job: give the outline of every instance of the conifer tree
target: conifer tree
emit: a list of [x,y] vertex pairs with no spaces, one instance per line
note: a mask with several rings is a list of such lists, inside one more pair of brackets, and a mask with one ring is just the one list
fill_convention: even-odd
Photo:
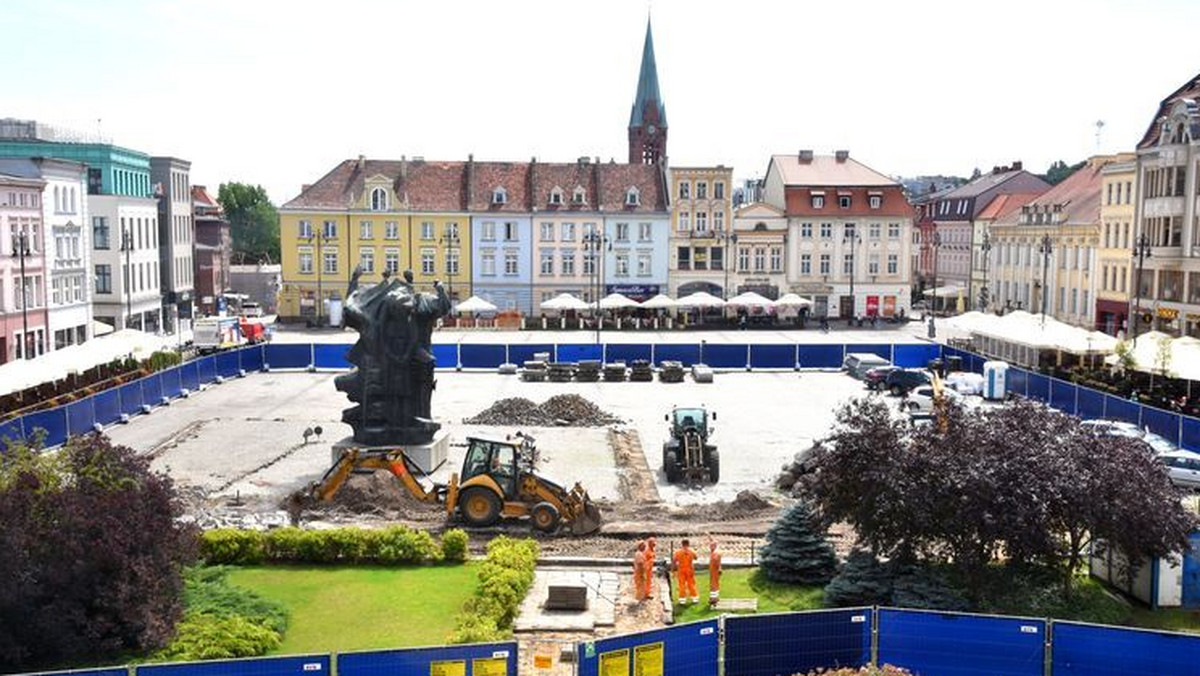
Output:
[[767,543],[762,550],[760,567],[769,580],[779,582],[806,585],[825,585],[835,576],[837,563],[834,550],[827,538],[823,527],[819,524],[811,507],[806,501],[800,501],[785,512],[766,534]]

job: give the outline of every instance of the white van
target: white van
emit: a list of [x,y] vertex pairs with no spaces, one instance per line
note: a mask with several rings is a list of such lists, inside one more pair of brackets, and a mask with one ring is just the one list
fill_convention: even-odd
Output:
[[864,378],[867,371],[873,368],[892,365],[887,359],[872,353],[850,353],[845,356],[843,364],[843,368],[850,376],[860,380]]

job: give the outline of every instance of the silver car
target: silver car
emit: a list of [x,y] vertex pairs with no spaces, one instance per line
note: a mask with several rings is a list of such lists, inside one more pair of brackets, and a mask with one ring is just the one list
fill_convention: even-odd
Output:
[[1178,486],[1190,489],[1200,489],[1200,454],[1181,450],[1158,454],[1158,458],[1168,470],[1168,474],[1172,482]]

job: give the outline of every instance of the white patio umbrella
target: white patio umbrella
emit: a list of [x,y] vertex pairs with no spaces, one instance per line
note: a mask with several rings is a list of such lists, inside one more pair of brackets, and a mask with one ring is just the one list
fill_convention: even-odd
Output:
[[773,303],[778,307],[794,307],[798,308],[811,306],[813,304],[811,300],[802,297],[794,293],[786,293]]
[[769,308],[774,306],[775,302],[770,300],[761,295],[754,292],[745,292],[726,301],[726,305],[732,306],[745,307]]
[[647,309],[671,309],[677,307],[677,302],[664,294],[659,294],[641,303],[641,307]]
[[613,293],[599,300],[599,307],[604,310],[633,308],[640,307],[641,304],[619,293]]
[[675,304],[679,307],[710,308],[717,308],[725,306],[725,301],[706,292],[700,291],[675,300]]
[[568,293],[563,293],[545,302],[541,303],[540,307],[544,310],[571,310],[580,311],[589,309],[591,305]]
[[493,304],[474,295],[456,306],[456,311],[462,313],[489,312],[495,312],[498,308]]

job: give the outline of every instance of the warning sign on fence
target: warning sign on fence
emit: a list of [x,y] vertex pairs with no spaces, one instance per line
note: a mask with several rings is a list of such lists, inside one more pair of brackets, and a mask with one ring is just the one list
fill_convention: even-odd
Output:
[[664,676],[664,646],[663,641],[635,647],[634,662],[634,676]]
[[540,669],[550,669],[553,665],[553,661],[551,655],[544,655],[538,654],[534,656],[534,667]]
[[600,653],[599,660],[598,676],[629,676],[629,665],[630,657],[628,649],[619,650]]
[[507,659],[503,657],[492,657],[488,658],[477,658],[472,661],[472,672],[473,676],[507,676]]
[[466,660],[448,660],[446,661],[432,661],[430,664],[430,676],[466,676]]

